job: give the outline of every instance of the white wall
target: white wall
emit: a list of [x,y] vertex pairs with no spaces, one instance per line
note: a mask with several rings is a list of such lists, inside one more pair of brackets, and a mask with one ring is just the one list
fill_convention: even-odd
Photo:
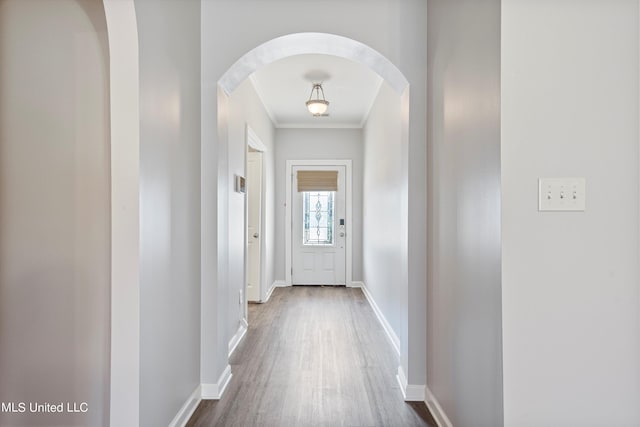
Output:
[[[393,0],[357,0],[348,2],[333,0],[323,1],[323,15],[332,19],[308,20],[317,10],[315,3],[304,1],[275,0],[267,2],[256,0],[205,0],[202,4],[202,94],[203,116],[202,133],[204,151],[213,157],[219,136],[217,131],[220,120],[217,99],[217,82],[234,63],[246,53],[265,42],[285,34],[313,31],[342,35],[361,42],[377,50],[399,68],[410,83],[411,95],[405,121],[410,124],[407,169],[412,170],[416,179],[409,184],[409,191],[416,194],[426,194],[426,80],[426,3],[422,0],[407,0],[400,4]],[[424,304],[426,300],[426,221],[426,198],[414,198],[408,201],[409,223],[412,234],[409,238],[409,260],[407,308],[409,314],[403,340],[406,357],[403,361],[410,380],[413,384],[425,384],[426,370],[424,364],[426,345],[424,334],[426,319]],[[217,354],[214,368],[208,378],[214,379],[227,366],[223,354]],[[205,272],[207,276],[217,274],[217,282],[223,287],[227,276],[218,265]],[[207,238],[222,239],[223,228],[218,223],[218,229],[207,231]],[[215,303],[212,299],[205,302],[204,314],[213,317]],[[209,199],[202,208],[212,212],[213,204]],[[206,170],[205,182],[212,182],[213,174]],[[362,19],[362,11],[366,9],[366,19]],[[219,289],[215,292],[224,293],[226,289]],[[409,358],[409,341],[412,354]],[[218,330],[227,330],[223,325]]]
[[110,229],[109,164],[109,71],[105,15],[100,2],[73,0],[0,0],[0,402],[88,402],[89,412],[76,414],[65,413],[31,414],[12,414],[0,412],[0,425],[108,425],[109,355]]
[[139,69],[137,25],[134,0],[103,0],[108,36],[110,72],[109,90],[110,94],[110,127],[111,235],[110,354],[109,421],[111,425],[126,425],[137,424],[139,420],[139,372],[140,362],[139,315],[140,309],[139,290],[140,217],[139,202],[139,157],[140,153],[139,138]]
[[[605,425],[640,426],[640,379],[639,174],[639,99],[639,47],[638,2],[633,0],[589,1],[570,0],[542,1],[502,0],[502,96],[503,286],[504,417],[507,426]],[[586,212],[537,212],[537,181],[538,177],[586,177]]]
[[[274,225],[275,221],[273,208],[274,192],[274,127],[250,80],[246,79],[229,97],[229,125],[228,174],[230,186],[234,185],[234,175],[246,176],[246,125],[252,129],[267,149],[263,155],[263,163],[266,189],[265,228],[263,235],[266,244],[265,281],[268,287],[273,283],[274,247]],[[230,187],[229,199],[229,247],[228,251],[229,281],[228,307],[230,308],[227,341],[235,334],[242,318],[246,318],[245,308],[247,303],[239,304],[239,291],[245,289],[245,249],[246,245],[245,230],[245,210],[246,194],[236,192]]]
[[500,1],[486,0],[475,2],[452,2],[444,0],[429,1],[428,15],[429,97],[428,119],[429,235],[428,293],[427,368],[428,387],[454,426],[499,426],[503,424],[502,409],[501,323],[500,166]]
[[392,328],[398,338],[401,333],[405,308],[402,296],[406,294],[406,284],[399,280],[398,273],[407,267],[403,255],[406,251],[406,238],[407,230],[403,228],[402,211],[398,208],[401,204],[401,194],[405,185],[406,175],[403,171],[402,152],[402,140],[401,99],[387,84],[383,82],[363,130],[364,152],[363,205],[362,229],[367,231],[362,238],[363,255],[362,260],[363,282]]
[[141,198],[140,357],[140,426],[167,425],[200,383],[200,26],[200,4],[195,1],[175,1],[136,0],[140,59],[140,152]]
[[352,159],[352,219],[353,245],[352,260],[353,268],[352,273],[354,281],[362,281],[362,206],[363,152],[362,129],[276,129],[275,189],[276,223],[275,268],[277,280],[285,281],[285,240],[286,160],[295,160]]

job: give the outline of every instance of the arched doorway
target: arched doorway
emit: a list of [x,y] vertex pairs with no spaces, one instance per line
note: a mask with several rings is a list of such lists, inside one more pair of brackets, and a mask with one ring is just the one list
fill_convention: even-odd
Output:
[[[138,423],[139,415],[139,370],[140,366],[139,299],[139,210],[138,60],[136,18],[133,0],[104,0],[108,28],[111,66],[112,214],[111,401],[111,424],[118,425]],[[225,130],[223,114],[214,107],[214,115],[204,116],[212,110],[203,107],[202,119],[217,122],[218,134],[202,133],[202,182],[213,183],[216,190],[203,186],[201,196],[202,234],[201,255],[202,262],[201,347],[201,362],[200,373],[203,397],[212,397],[220,393],[229,377],[225,318],[227,289],[223,285],[226,280],[224,226],[226,213],[222,212],[228,181],[227,172],[223,163]],[[409,85],[406,78],[380,53],[354,40],[330,34],[304,33],[280,37],[264,44],[245,55],[222,76],[216,88],[222,100],[254,69],[288,55],[316,52],[340,56],[366,65],[383,77],[400,96],[408,121],[409,99]],[[402,366],[405,373],[411,357],[419,364],[424,364],[424,350],[409,351],[408,325],[412,310],[410,286],[425,286],[419,283],[409,285],[408,274],[405,268],[400,279],[404,284],[404,297],[408,311],[400,332],[402,336]],[[408,129],[403,132],[403,148],[407,159]],[[407,189],[401,208],[408,217]],[[411,322],[421,325],[421,316],[415,312]],[[203,99],[203,105],[213,101]],[[419,304],[417,310],[425,310]]]
[[[247,77],[260,68],[278,60],[295,55],[310,54],[332,55],[362,64],[380,76],[400,98],[403,112],[407,119],[402,124],[400,149],[403,164],[408,164],[409,124],[409,82],[395,65],[374,49],[350,38],[324,33],[298,33],[284,36],[268,41],[245,54],[225,72],[218,82],[217,126],[218,144],[218,164],[207,164],[203,159],[202,168],[203,176],[217,174],[217,199],[204,203],[204,198],[212,196],[203,195],[203,216],[217,217],[218,241],[211,245],[203,244],[202,259],[212,259],[214,252],[213,248],[217,248],[217,289],[209,291],[217,295],[217,303],[210,304],[205,301],[203,305],[203,317],[214,317],[228,308],[219,302],[228,298],[228,291],[223,284],[228,283],[229,277],[227,251],[229,239],[228,230],[230,213],[228,209],[229,183],[227,156],[229,147],[228,112],[229,96]],[[407,369],[410,355],[418,359],[424,356],[422,351],[409,352],[411,341],[408,336],[410,314],[408,273],[408,256],[402,256],[403,267],[398,273],[398,288],[402,301],[401,325],[398,332],[401,361],[398,371],[398,378],[405,394],[407,390]],[[216,352],[212,337],[218,336],[219,341],[225,342],[230,338],[225,336],[226,324],[208,325],[203,323],[203,378],[210,372],[224,372],[219,378],[213,375],[209,376],[212,387],[208,388],[203,386],[203,390],[210,389],[212,394],[203,393],[203,398],[218,398],[230,376],[226,354],[222,358],[223,362],[215,367],[204,367],[204,360],[214,360],[216,353],[220,362],[220,352]],[[399,208],[403,220],[402,247],[399,251],[406,255],[408,248],[408,172],[405,167],[403,178],[404,184]],[[406,396],[408,400],[424,400],[423,395],[416,397]],[[203,250],[208,247],[212,248],[209,255]],[[208,216],[204,209],[210,209]]]
[[[2,65],[0,115],[2,126],[0,149],[2,180],[0,203],[0,233],[2,237],[0,292],[2,296],[0,345],[3,349],[0,359],[0,394],[3,402],[23,402],[8,410],[4,403],[0,424],[80,424],[105,425],[109,419],[109,376],[110,294],[112,287],[112,237],[111,192],[109,94],[110,68],[105,10],[99,2],[72,0],[52,2],[25,2],[8,0],[0,2],[0,11],[3,45],[0,52]],[[68,402],[66,409],[48,408],[38,402],[55,402]]]

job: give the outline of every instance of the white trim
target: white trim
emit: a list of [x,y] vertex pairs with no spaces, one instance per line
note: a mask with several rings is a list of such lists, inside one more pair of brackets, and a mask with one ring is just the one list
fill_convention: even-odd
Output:
[[267,292],[266,297],[262,300],[259,302],[264,303],[268,302],[273,292],[276,287],[275,282],[270,286],[270,287]]
[[345,166],[345,171],[346,191],[345,198],[346,204],[345,208],[346,218],[346,249],[345,282],[346,286],[351,286],[352,282],[352,254],[353,250],[352,221],[353,202],[352,179],[352,160],[348,159],[329,159],[325,160],[287,160],[285,176],[286,190],[285,229],[285,282],[288,286],[292,286],[292,277],[291,273],[292,263],[291,257],[292,253],[291,243],[292,223],[291,209],[292,205],[292,171],[294,166]]
[[421,402],[425,401],[425,393],[426,385],[416,385],[408,384],[404,394],[405,401],[410,402]]
[[292,123],[284,122],[286,123],[281,123],[274,127],[278,129],[362,129],[362,126],[358,123],[339,123],[331,122],[299,123]]
[[247,145],[252,148],[258,151],[263,152],[267,152],[268,150],[267,148],[252,128],[248,124],[245,124]]
[[194,391],[187,399],[178,412],[172,421],[170,422],[169,427],[184,427],[187,423],[196,409],[202,399],[201,398],[201,385],[198,385]]
[[275,280],[268,291],[266,296],[262,303],[266,303],[270,298],[272,294],[276,287],[288,287],[288,286],[285,281],[279,280]]
[[433,417],[439,427],[453,427],[453,425],[449,419],[439,403],[433,394],[428,387],[425,387],[426,392],[426,396],[425,403]]
[[398,372],[396,378],[405,401],[410,402],[421,401],[425,401],[425,395],[426,385],[416,385],[408,384],[407,379],[402,366],[398,366]]
[[227,387],[233,375],[232,374],[230,365],[227,365],[225,369],[221,375],[217,383],[218,385],[218,399],[221,398]]
[[218,389],[218,385],[216,384],[206,384],[202,383],[201,386],[202,399],[204,400],[208,400],[212,399],[215,400],[219,399]]
[[[400,358],[400,340],[376,303],[373,297],[363,282],[352,282],[353,287],[359,286],[373,310],[385,333],[385,335],[391,344],[399,360]],[[409,384],[403,369],[400,364],[396,378],[405,401],[425,401],[425,394],[426,386]]]
[[248,52],[235,62],[225,73],[219,81],[219,84],[227,94],[231,93],[248,77],[256,70],[280,59],[296,55],[309,53],[330,55],[348,59],[366,66],[381,77],[400,95],[409,85],[408,81],[399,69],[383,55],[367,45],[349,38],[332,34],[307,32],[290,34],[267,41]]
[[393,329],[380,309],[373,298],[373,297],[364,283],[358,282],[362,284],[361,288],[367,300],[372,308],[384,330],[398,358],[400,358],[400,340],[393,330]]
[[110,109],[110,137],[111,245],[111,259],[110,360],[110,397],[109,410],[110,426],[138,425],[139,421],[140,383],[140,288],[139,264],[140,254],[139,237],[140,233],[139,214],[139,144],[139,61],[137,24],[134,0],[103,0],[109,49]]
[[403,369],[401,365],[399,366],[398,367],[398,372],[396,376],[396,378],[403,396],[403,399],[406,399],[406,395],[407,381],[406,376]]
[[346,286],[348,287],[355,288],[363,288],[365,287],[364,282],[360,281],[352,281],[350,285]]
[[[258,289],[258,301],[262,301],[266,286],[265,280],[266,274],[266,255],[267,251],[265,235],[266,223],[267,176],[265,167],[264,156],[260,157],[261,164],[260,171],[261,169],[260,185],[261,189],[260,200],[260,233],[262,236],[260,239],[260,259]],[[245,270],[243,279],[244,283],[243,289],[244,295],[244,317],[248,316],[247,278],[249,268],[248,261],[248,237],[247,233],[248,229],[248,197],[245,197],[244,210],[244,258]],[[248,123],[245,123],[245,139],[246,145],[245,150],[244,175],[247,176],[248,151],[249,147],[261,153],[269,151],[262,141]]]
[[202,399],[208,399],[219,400],[222,396],[224,392],[232,377],[231,368],[228,364],[218,380],[217,384],[201,384]]
[[229,342],[228,347],[228,356],[231,357],[231,356],[246,334],[248,326],[246,319],[240,319],[240,323],[236,332]]

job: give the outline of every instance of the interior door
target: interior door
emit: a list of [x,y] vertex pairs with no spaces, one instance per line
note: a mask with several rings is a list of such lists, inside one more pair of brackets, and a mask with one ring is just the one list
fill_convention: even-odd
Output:
[[261,265],[261,248],[262,232],[261,227],[262,183],[262,152],[248,152],[247,155],[247,224],[247,297],[248,301],[260,301]]
[[[291,254],[292,276],[292,285],[346,285],[345,217],[346,207],[345,166],[294,166],[292,170],[292,234]],[[321,187],[307,191],[299,191],[298,182],[298,171],[337,171],[337,191],[327,191]]]

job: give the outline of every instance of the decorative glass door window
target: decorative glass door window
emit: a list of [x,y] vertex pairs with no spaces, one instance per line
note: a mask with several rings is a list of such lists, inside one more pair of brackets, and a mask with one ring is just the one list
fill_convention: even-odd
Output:
[[331,191],[315,191],[311,192],[303,192],[303,245],[334,245],[334,198],[335,192]]

